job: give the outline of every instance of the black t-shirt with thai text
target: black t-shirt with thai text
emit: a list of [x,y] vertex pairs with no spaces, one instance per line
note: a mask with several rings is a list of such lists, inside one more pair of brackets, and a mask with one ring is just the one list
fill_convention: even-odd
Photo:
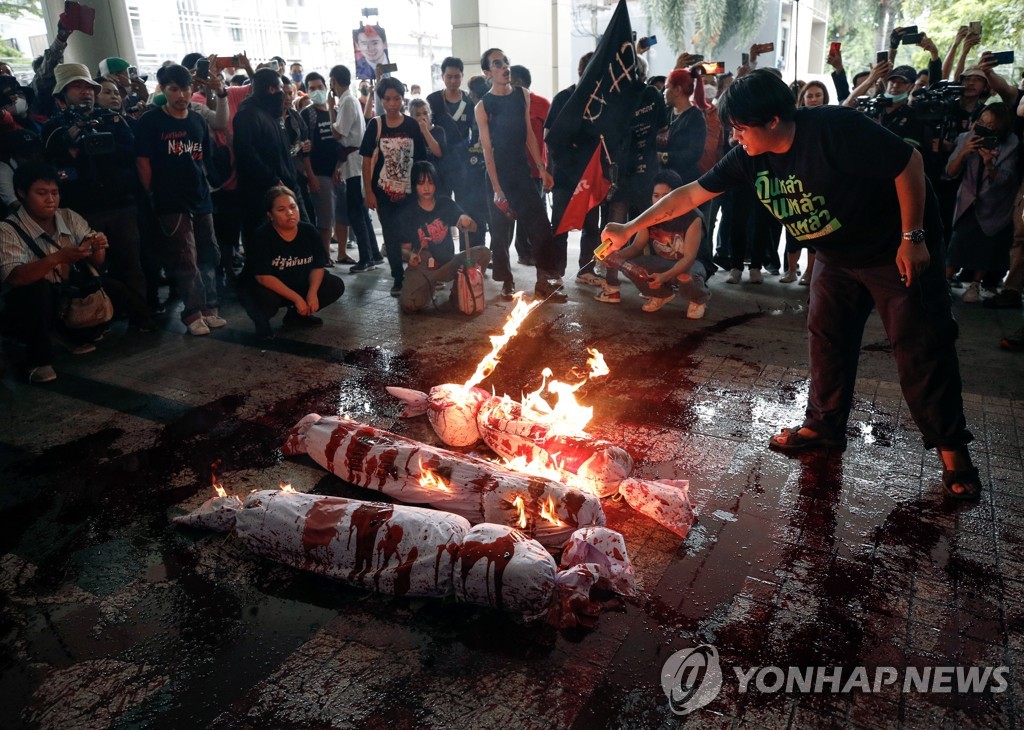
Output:
[[[813,246],[825,260],[852,267],[866,267],[891,263],[901,242],[902,222],[894,180],[906,167],[914,148],[863,114],[852,109],[826,106],[798,109],[795,119],[795,135],[790,149],[783,154],[767,153],[750,157],[738,145],[697,182],[708,191],[719,192],[752,185],[760,202],[783,224],[788,232],[803,244]],[[941,243],[941,222],[937,215],[937,202],[928,183],[925,222],[929,245]]]
[[291,241],[285,241],[268,221],[256,230],[251,241],[246,244],[246,271],[253,276],[274,276],[291,289],[304,297],[309,289],[309,275],[316,268],[322,268],[326,262],[326,254],[323,248],[318,229],[307,223],[299,222],[297,236]]
[[406,236],[403,240],[411,243],[414,253],[426,248],[421,254],[424,258],[432,257],[438,267],[454,259],[454,243],[451,233],[451,229],[463,214],[463,210],[452,199],[445,197],[435,197],[435,207],[430,211],[422,209],[417,201],[409,205],[405,212]]
[[135,128],[135,140],[137,156],[149,158],[152,171],[150,186],[155,210],[158,214],[184,213],[188,212],[202,214],[212,212],[212,203],[204,166],[204,152],[210,149],[209,128],[202,118],[190,109],[185,119],[174,118],[160,107],[143,114]]

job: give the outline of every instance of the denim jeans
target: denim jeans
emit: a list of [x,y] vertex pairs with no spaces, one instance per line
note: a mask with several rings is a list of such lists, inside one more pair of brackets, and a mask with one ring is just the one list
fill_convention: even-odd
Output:
[[187,325],[208,311],[218,309],[216,278],[216,269],[220,261],[220,253],[214,233],[213,216],[209,214],[174,213],[158,215],[159,225],[167,241],[166,257],[166,268],[175,278],[178,292],[185,304],[180,318]]
[[959,329],[950,311],[951,302],[940,257],[933,255],[931,265],[908,287],[902,282],[895,262],[868,268],[850,268],[829,261],[819,253],[812,275],[808,321],[811,381],[804,425],[826,437],[843,438],[851,408],[864,325],[873,307],[877,308],[895,357],[901,387],[911,414],[920,431],[926,448],[955,449],[974,439],[967,428],[963,408],[960,374],[955,342]]

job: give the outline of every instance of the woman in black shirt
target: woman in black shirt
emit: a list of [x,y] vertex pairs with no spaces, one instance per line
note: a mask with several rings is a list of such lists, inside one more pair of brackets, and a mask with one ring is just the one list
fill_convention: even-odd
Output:
[[321,244],[318,229],[301,221],[296,194],[287,187],[275,186],[266,193],[265,200],[269,221],[258,228],[246,248],[246,264],[240,284],[240,300],[255,325],[257,337],[262,340],[273,339],[269,321],[281,307],[287,307],[284,323],[318,327],[324,323],[315,313],[338,299],[345,292],[342,279],[325,272],[326,254]]

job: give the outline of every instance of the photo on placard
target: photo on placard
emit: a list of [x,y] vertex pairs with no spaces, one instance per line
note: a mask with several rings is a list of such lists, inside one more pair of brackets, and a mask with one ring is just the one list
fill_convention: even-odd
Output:
[[362,24],[353,31],[353,39],[356,67],[356,77],[360,79],[375,79],[375,69],[378,64],[389,65],[386,31],[379,25],[372,25]]

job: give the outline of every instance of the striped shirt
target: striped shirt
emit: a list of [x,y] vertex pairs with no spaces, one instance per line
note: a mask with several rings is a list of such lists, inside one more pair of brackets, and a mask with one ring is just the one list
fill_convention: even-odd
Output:
[[[28,214],[23,207],[10,217],[31,237],[42,252],[48,255],[64,248],[77,246],[93,232],[85,219],[70,209],[58,209],[56,217],[57,234],[55,239],[45,232]],[[38,256],[30,250],[20,235],[8,224],[0,222],[0,277],[5,283],[13,270],[19,266],[38,260]],[[56,267],[46,275],[45,279],[52,283],[59,283],[60,279]],[[67,265],[61,265],[60,275],[66,277],[69,270]]]

